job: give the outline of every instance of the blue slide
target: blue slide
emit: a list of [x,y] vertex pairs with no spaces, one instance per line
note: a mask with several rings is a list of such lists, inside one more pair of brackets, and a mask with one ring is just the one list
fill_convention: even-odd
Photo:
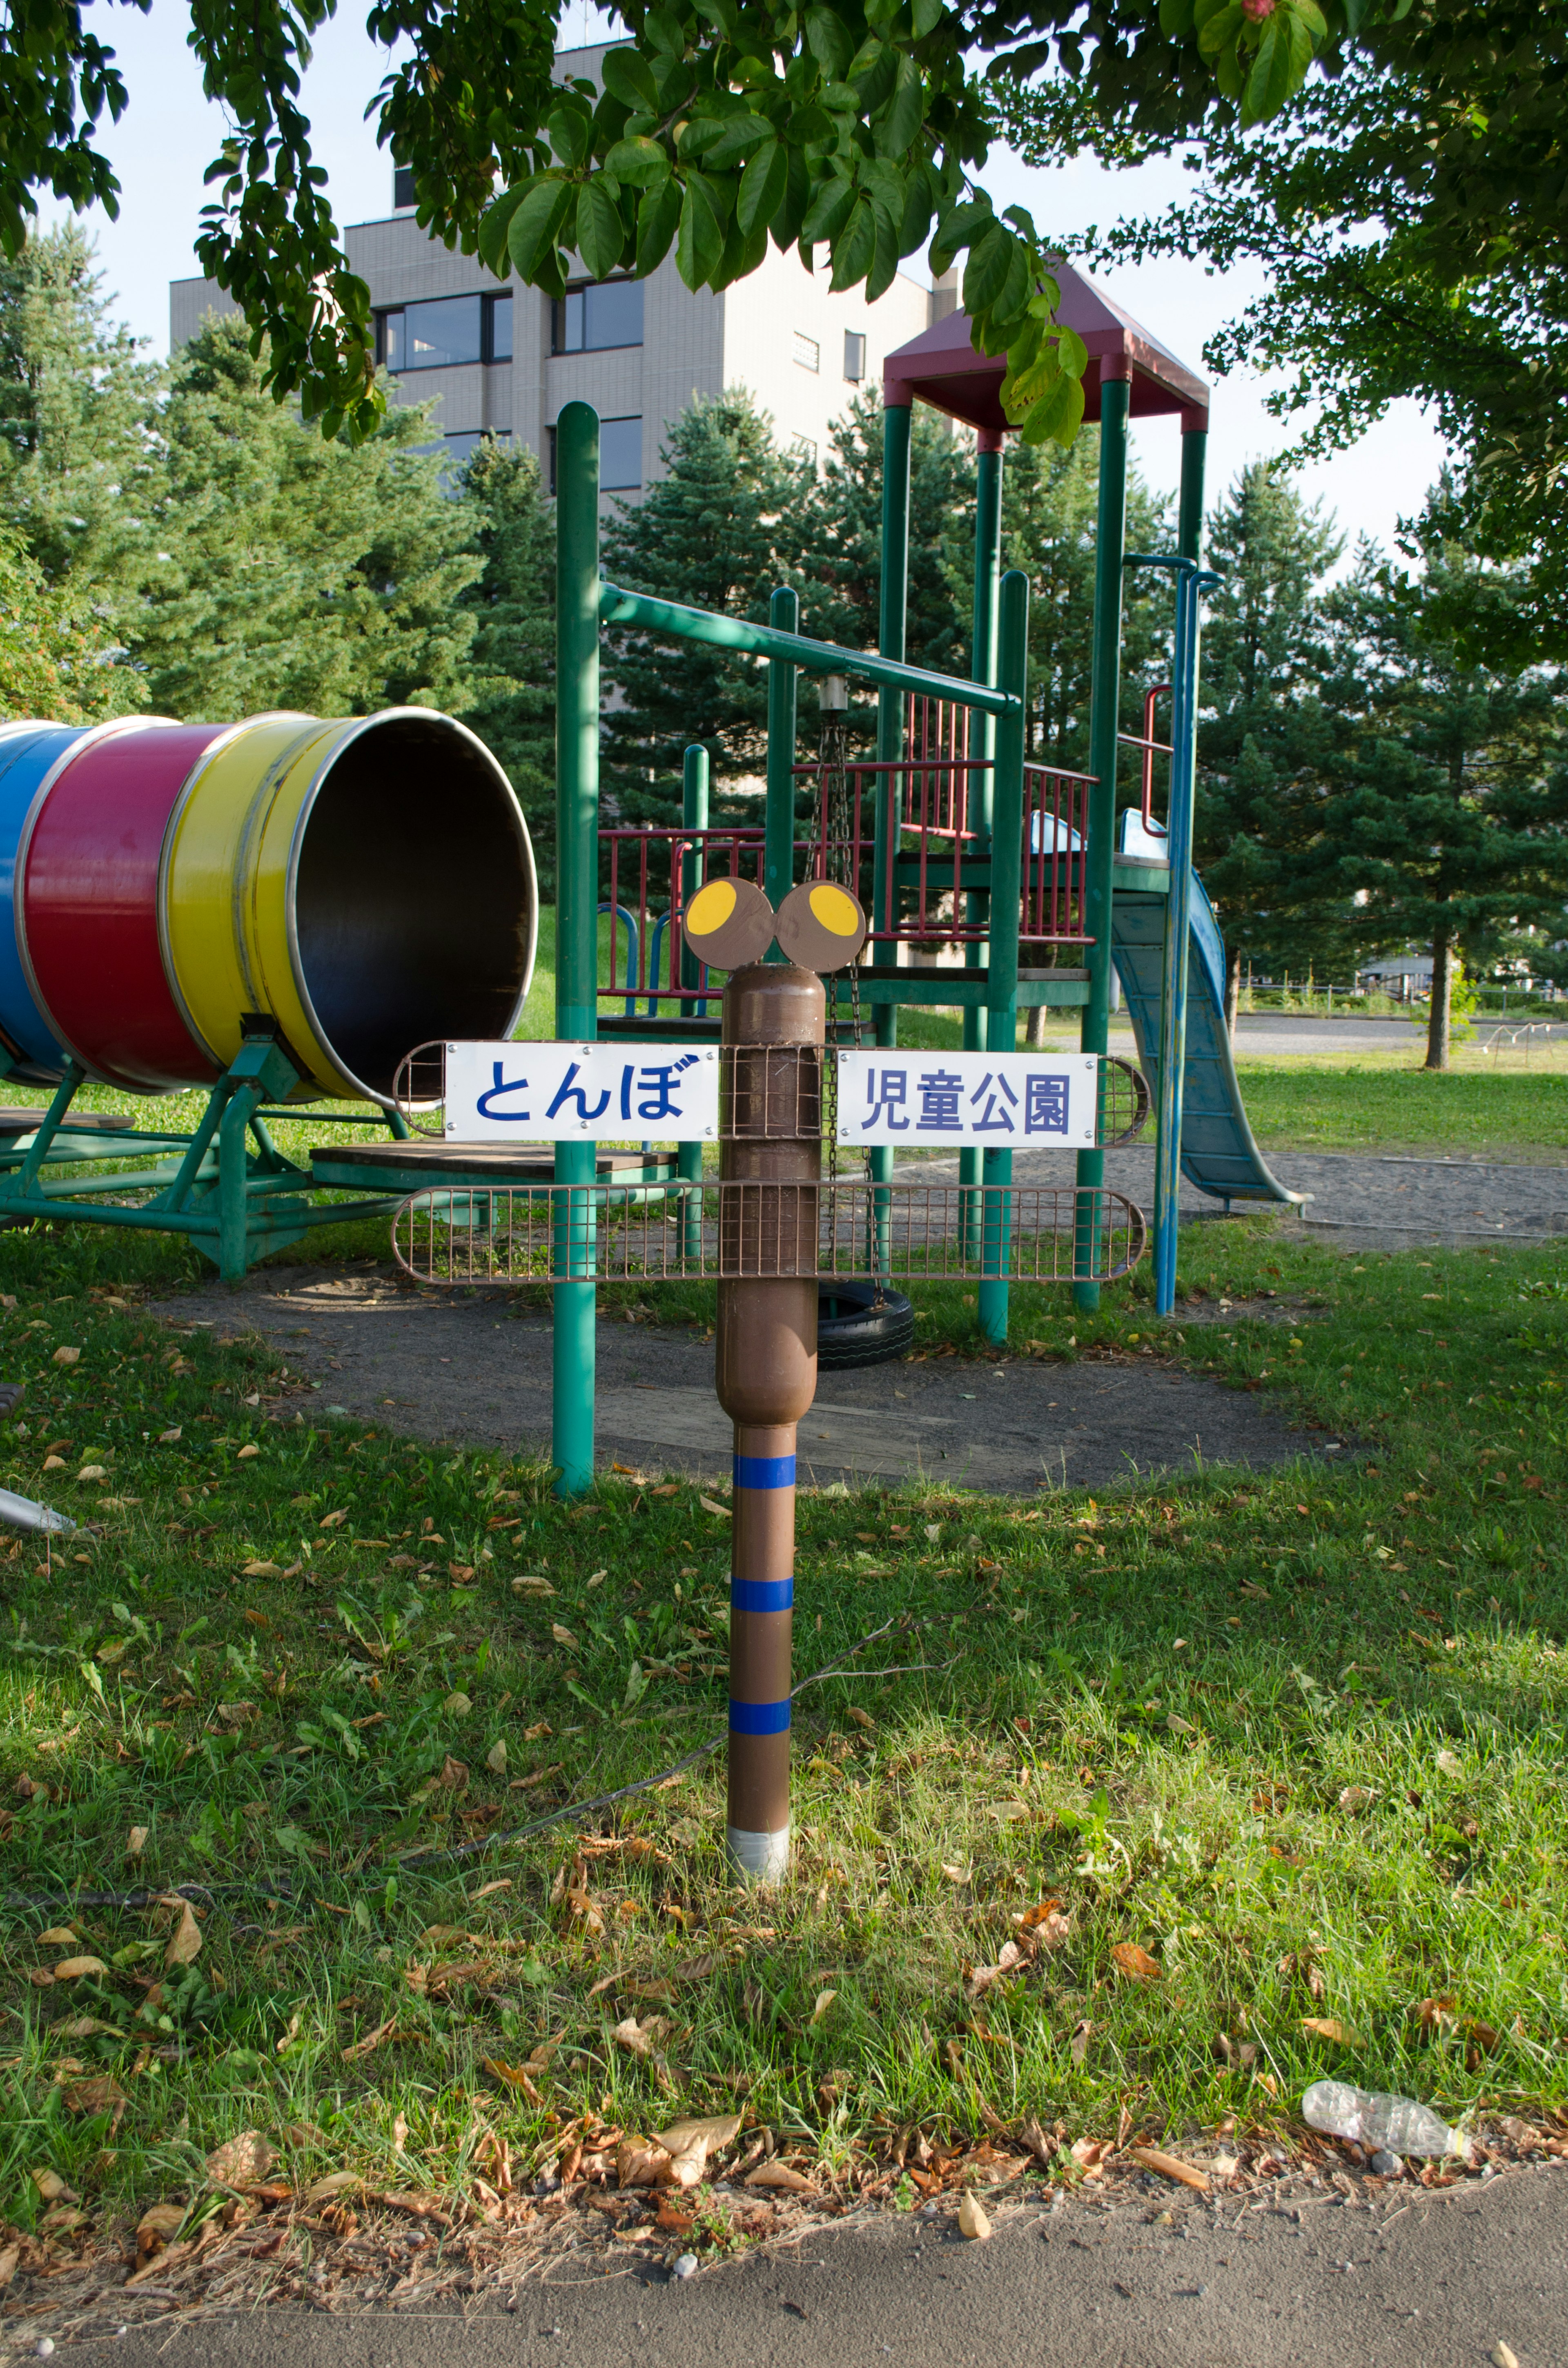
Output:
[[[1290,1191],[1272,1175],[1256,1142],[1244,1111],[1224,1017],[1225,962],[1223,946],[1210,904],[1197,874],[1192,875],[1191,927],[1182,1130],[1182,1172],[1199,1190],[1222,1200],[1296,1204],[1304,1197]],[[1156,1095],[1165,899],[1162,894],[1142,894],[1119,886],[1113,900],[1112,951],[1145,1076]]]

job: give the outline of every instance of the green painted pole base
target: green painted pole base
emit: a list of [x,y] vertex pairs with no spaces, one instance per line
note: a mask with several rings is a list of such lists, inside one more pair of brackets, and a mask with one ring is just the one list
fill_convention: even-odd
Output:
[[[989,1271],[978,1285],[978,1316],[983,1336],[991,1345],[1005,1346],[1008,1338],[1009,1286],[1006,1276],[1010,1241],[1010,1194],[994,1190],[985,1198],[983,1228],[983,1262]],[[1012,1178],[1012,1152],[986,1148],[981,1156],[983,1184],[994,1188],[1010,1185]]]

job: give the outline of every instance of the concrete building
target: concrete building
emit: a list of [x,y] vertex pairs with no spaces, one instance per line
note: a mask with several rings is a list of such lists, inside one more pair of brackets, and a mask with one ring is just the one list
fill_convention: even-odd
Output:
[[[834,295],[825,261],[813,272],[771,247],[756,272],[720,294],[687,290],[670,256],[645,281],[575,282],[557,302],[513,279],[494,280],[478,260],[449,252],[417,228],[407,175],[394,175],[394,211],[386,218],[348,227],[345,238],[351,267],[370,287],[379,349],[399,402],[436,402],[435,426],[454,460],[467,456],[483,433],[518,438],[538,453],[550,481],[554,422],[562,405],[575,398],[592,403],[603,421],[602,488],[626,498],[660,478],[664,428],[696,399],[744,386],[772,417],[778,445],[807,454],[819,467],[828,454],[830,427],[860,391],[880,389],[883,358],[957,306],[956,290],[946,283],[934,291],[903,272],[874,305],[858,290]],[[214,283],[197,278],[170,283],[171,351],[177,352],[208,314],[238,309]],[[599,75],[604,46],[558,53],[559,78]]]

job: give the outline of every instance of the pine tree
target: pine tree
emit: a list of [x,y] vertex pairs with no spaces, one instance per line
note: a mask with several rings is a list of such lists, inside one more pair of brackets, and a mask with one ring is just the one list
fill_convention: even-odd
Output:
[[[771,590],[779,583],[800,583],[794,537],[802,472],[773,445],[770,421],[744,389],[697,403],[669,427],[662,451],[667,473],[634,506],[623,505],[604,535],[604,573],[621,586],[712,611],[766,623]],[[767,678],[763,664],[717,648],[684,641],[671,644],[626,630],[610,635],[605,671],[623,700],[605,718],[608,787],[606,821],[679,823],[682,752],[694,742],[708,747],[714,787],[759,773],[765,757]]]
[[1333,664],[1325,609],[1325,577],[1344,551],[1343,538],[1318,504],[1308,505],[1278,463],[1259,461],[1242,470],[1209,522],[1208,559],[1223,579],[1209,597],[1203,639],[1195,853],[1228,946],[1227,1015],[1233,1031],[1242,963],[1249,958],[1270,971],[1347,958],[1354,909],[1337,882],[1311,854],[1323,823],[1324,786],[1336,728],[1321,693]]
[[159,463],[158,405],[165,377],[162,366],[145,359],[131,332],[112,323],[90,243],[74,223],[30,237],[16,258],[0,257],[0,513],[52,586],[74,582],[102,616],[117,617],[139,577],[146,545],[145,517]]
[[165,713],[220,720],[278,706],[326,715],[365,713],[392,703],[463,707],[476,618],[462,598],[482,572],[469,506],[444,492],[441,461],[416,449],[429,435],[424,409],[393,406],[382,428],[364,446],[327,440],[271,400],[240,321],[210,319],[179,356],[163,423],[166,450],[153,515],[158,563],[127,638],[146,675],[153,705]]
[[136,710],[143,703],[141,679],[133,670],[116,662],[120,653],[102,624],[71,590],[51,586],[13,528],[0,523],[0,723],[29,719],[84,724]]
[[[1005,455],[1003,483],[1003,566],[1023,570],[1030,583],[1028,754],[1031,760],[1082,770],[1087,761],[1097,505],[1099,430],[1090,427],[1069,448],[1010,444]],[[1171,604],[1169,586],[1152,572],[1129,571],[1124,586],[1121,677],[1122,729],[1141,731],[1143,692],[1168,671]],[[1128,472],[1126,541],[1130,550],[1161,550],[1169,540],[1168,506],[1153,496],[1135,467]],[[1135,752],[1123,751],[1123,780],[1136,778]]]
[[[801,558],[809,586],[802,598],[802,629],[818,638],[861,651],[875,651],[879,640],[883,495],[883,409],[879,394],[858,395],[831,428],[830,453],[820,478],[807,487],[801,512]],[[972,567],[975,478],[972,444],[926,404],[915,404],[912,419],[906,647],[907,663],[939,673],[967,676],[970,665],[970,594],[955,589],[959,579]]]
[[484,571],[462,596],[475,620],[465,720],[505,766],[527,816],[544,896],[552,898],[554,877],[554,580],[555,523],[534,453],[485,439],[462,472],[461,491],[472,515],[472,530]]
[[1493,672],[1469,654],[1511,641],[1508,610],[1528,593],[1524,572],[1487,567],[1460,544],[1425,536],[1416,547],[1421,574],[1410,580],[1381,564],[1369,548],[1330,604],[1341,652],[1337,696],[1345,733],[1316,848],[1319,871],[1341,899],[1356,898],[1362,927],[1381,944],[1430,946],[1433,968],[1426,1067],[1449,1067],[1453,988],[1462,967],[1479,971],[1514,945],[1519,930],[1537,926],[1558,937],[1568,893],[1568,770],[1563,761],[1568,689],[1561,673],[1540,669],[1517,677]]

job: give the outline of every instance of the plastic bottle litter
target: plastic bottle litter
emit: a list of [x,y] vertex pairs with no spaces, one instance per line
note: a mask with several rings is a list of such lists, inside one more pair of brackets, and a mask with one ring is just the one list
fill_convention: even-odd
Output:
[[1311,2128],[1354,2142],[1369,2151],[1384,2150],[1397,2155],[1438,2157],[1460,2151],[1460,2143],[1456,2132],[1427,2107],[1410,2098],[1384,2092],[1371,2092],[1336,2081],[1319,2081],[1309,2087],[1302,2097],[1302,2115]]

